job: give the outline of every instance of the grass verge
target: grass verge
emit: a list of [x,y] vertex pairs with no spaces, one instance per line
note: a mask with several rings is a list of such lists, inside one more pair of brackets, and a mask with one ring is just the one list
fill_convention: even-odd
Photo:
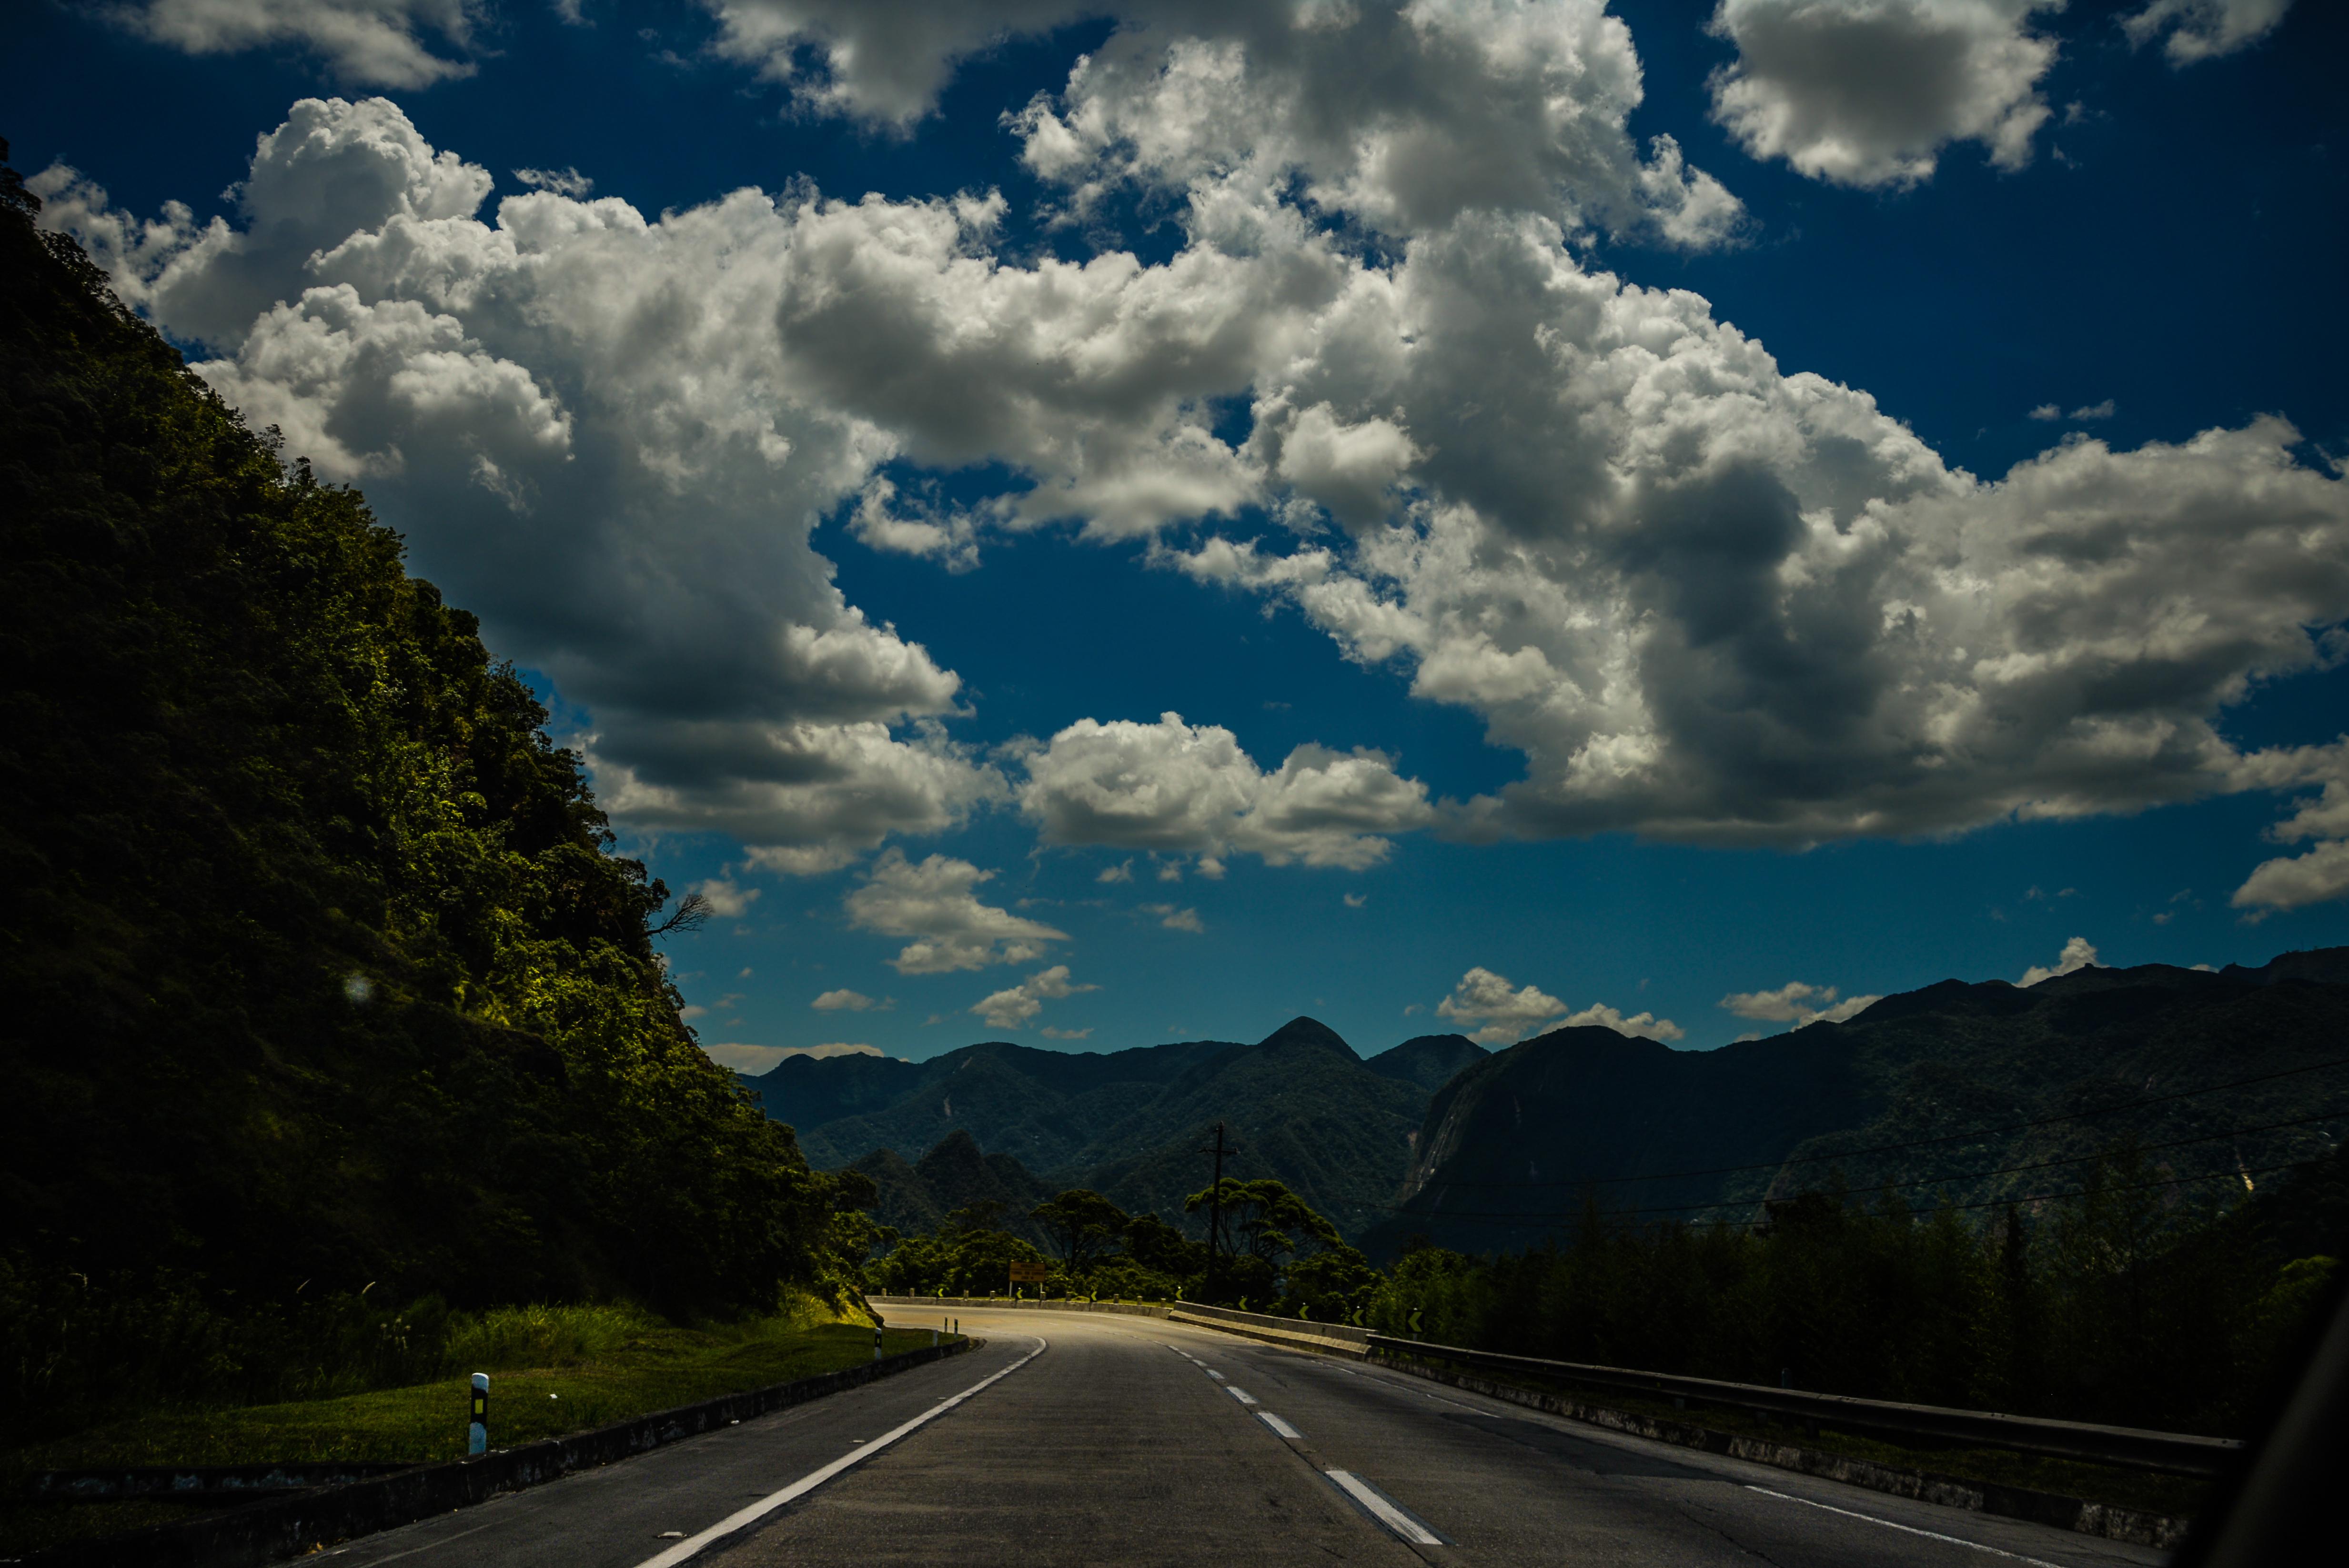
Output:
[[[463,1457],[469,1379],[461,1375],[419,1385],[316,1400],[233,1408],[157,1410],[0,1456],[0,1561],[45,1546],[190,1517],[186,1506],[149,1501],[59,1504],[18,1502],[26,1473],[41,1470],[129,1466],[345,1460],[429,1462]],[[558,1348],[573,1354],[551,1365],[492,1370],[490,1439],[492,1448],[512,1448],[715,1397],[851,1367],[872,1357],[873,1329],[857,1323],[812,1323],[803,1315],[686,1328],[636,1316],[621,1331]],[[895,1354],[930,1345],[930,1329],[888,1329],[884,1352]]]

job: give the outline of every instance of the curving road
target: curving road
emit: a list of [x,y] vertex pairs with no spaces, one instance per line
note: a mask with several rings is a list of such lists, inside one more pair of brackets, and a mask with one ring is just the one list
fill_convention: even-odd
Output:
[[1773,1565],[1776,1568],[1982,1567],[2159,1563],[2163,1553],[2000,1518],[1968,1514],[1580,1426],[1381,1369],[1139,1316],[967,1310],[962,1326],[988,1342],[974,1353],[469,1511],[363,1540],[333,1554],[345,1563],[635,1568],[909,1564],[1395,1563]]

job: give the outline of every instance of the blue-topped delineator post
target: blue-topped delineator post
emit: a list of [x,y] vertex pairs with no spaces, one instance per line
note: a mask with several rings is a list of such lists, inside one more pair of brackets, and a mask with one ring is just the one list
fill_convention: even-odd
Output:
[[488,1451],[486,1417],[489,1379],[487,1374],[476,1372],[471,1376],[471,1410],[468,1435],[468,1455],[480,1455]]

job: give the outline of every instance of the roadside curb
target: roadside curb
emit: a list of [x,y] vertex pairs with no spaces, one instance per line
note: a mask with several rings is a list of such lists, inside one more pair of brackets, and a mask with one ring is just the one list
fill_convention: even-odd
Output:
[[772,1411],[796,1406],[974,1349],[981,1342],[968,1337],[950,1344],[925,1347],[835,1372],[713,1398],[586,1431],[470,1459],[429,1464],[312,1493],[260,1501],[205,1518],[51,1547],[10,1561],[34,1568],[252,1568],[316,1550],[321,1544],[368,1535],[626,1459]]
[[1880,1492],[1966,1511],[2018,1519],[2098,1537],[2162,1549],[2173,1548],[2185,1537],[2189,1520],[2021,1488],[1888,1465],[1839,1454],[1638,1415],[1475,1376],[1451,1372],[1385,1356],[1371,1356],[1370,1363],[1422,1378],[1612,1430],[1834,1480]]

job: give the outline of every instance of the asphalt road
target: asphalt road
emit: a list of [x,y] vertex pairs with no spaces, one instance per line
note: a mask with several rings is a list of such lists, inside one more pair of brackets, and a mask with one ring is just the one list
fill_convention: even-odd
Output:
[[[2013,1564],[2158,1564],[2162,1553],[2047,1528],[1935,1507],[1577,1425],[1381,1369],[1139,1316],[966,1310],[964,1327],[988,1339],[978,1352],[476,1508],[364,1540],[335,1553],[341,1563],[656,1568],[688,1560],[712,1568],[894,1564],[1403,1563],[1769,1565],[1773,1568],[2007,1568]],[[859,1452],[918,1422],[864,1460]]]

